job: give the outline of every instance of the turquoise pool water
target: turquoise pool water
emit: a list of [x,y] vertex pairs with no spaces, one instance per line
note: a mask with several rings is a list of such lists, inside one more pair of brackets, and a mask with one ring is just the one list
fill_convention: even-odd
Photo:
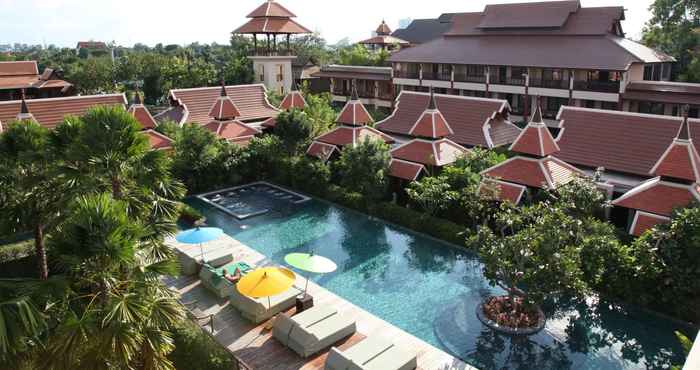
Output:
[[694,330],[642,311],[591,298],[581,301],[562,299],[548,303],[545,309],[549,319],[543,331],[531,337],[517,338],[496,334],[482,325],[475,316],[475,307],[485,296],[503,293],[487,283],[482,274],[482,265],[473,254],[429,238],[346,209],[317,200],[298,205],[281,203],[269,213],[240,222],[195,198],[188,202],[205,214],[209,225],[223,228],[226,233],[255,249],[280,264],[287,253],[312,251],[335,260],[340,268],[334,273],[311,278],[318,284],[419,338],[482,369],[660,369],[683,363],[684,355],[674,336],[674,329],[694,335]]

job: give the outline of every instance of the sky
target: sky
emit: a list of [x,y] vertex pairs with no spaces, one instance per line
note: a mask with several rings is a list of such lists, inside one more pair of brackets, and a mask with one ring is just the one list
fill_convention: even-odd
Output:
[[[17,43],[42,44],[74,47],[78,40],[114,41],[119,45],[130,46],[138,42],[152,46],[158,43],[184,45],[192,42],[209,43],[227,43],[232,30],[246,22],[245,16],[266,0],[43,0],[0,0],[0,45]],[[433,0],[428,2],[412,0],[280,0],[280,2],[298,16],[297,21],[311,30],[318,31],[331,45],[346,37],[353,43],[370,36],[384,18],[392,29],[396,29],[401,19],[436,18],[440,13],[482,11],[485,4],[494,3],[525,2],[530,0]],[[582,6],[625,6],[627,19],[623,22],[623,29],[631,39],[639,39],[646,20],[650,17],[648,9],[653,0],[582,0]]]

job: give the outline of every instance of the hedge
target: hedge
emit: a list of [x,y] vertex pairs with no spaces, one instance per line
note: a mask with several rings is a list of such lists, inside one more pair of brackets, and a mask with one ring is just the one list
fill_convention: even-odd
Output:
[[175,366],[176,370],[234,370],[238,368],[237,363],[232,355],[212,338],[208,335],[196,324],[188,319],[182,321],[182,324],[174,330],[174,340],[175,348],[168,356]]

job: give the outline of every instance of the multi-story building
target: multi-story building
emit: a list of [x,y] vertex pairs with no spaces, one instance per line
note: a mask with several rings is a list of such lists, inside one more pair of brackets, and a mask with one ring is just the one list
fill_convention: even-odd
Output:
[[60,97],[72,95],[74,91],[73,85],[66,81],[62,80],[62,72],[49,68],[44,69],[43,73],[39,74],[38,66],[36,61],[11,61],[9,62],[0,62],[0,101],[20,99],[23,93],[27,99]]
[[[449,18],[449,29],[436,39],[395,53],[390,58],[393,68],[393,82],[400,90],[427,91],[429,85],[441,93],[507,99],[515,115],[529,115],[535,103],[531,96],[542,96],[542,110],[546,118],[554,118],[562,105],[613,110],[630,109],[642,110],[631,91],[639,88],[639,81],[654,80],[664,86],[671,77],[671,64],[676,61],[671,57],[626,38],[621,26],[625,16],[624,7],[583,7],[576,1],[486,5],[484,12],[451,14]],[[670,115],[675,109],[663,107]],[[683,102],[671,102],[677,106]]]
[[358,95],[363,104],[376,108],[380,107],[391,108],[395,97],[394,86],[392,82],[392,71],[391,67],[379,67],[336,65],[322,66],[320,71],[312,75],[316,77],[329,80],[330,84],[330,90],[333,102],[345,102],[351,94],[353,81],[355,82]]

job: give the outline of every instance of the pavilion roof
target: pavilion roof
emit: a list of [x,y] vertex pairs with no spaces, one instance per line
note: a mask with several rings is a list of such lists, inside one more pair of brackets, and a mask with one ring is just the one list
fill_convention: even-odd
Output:
[[426,174],[427,172],[426,167],[422,164],[417,163],[394,158],[390,160],[389,173],[390,176],[410,181],[416,181],[421,174]]
[[296,15],[280,4],[273,0],[268,0],[246,16],[251,19],[246,23],[233,31],[233,33],[242,34],[297,34],[312,33],[310,30],[293,20]]
[[224,121],[214,120],[205,125],[204,127],[214,133],[220,138],[228,141],[229,142],[245,145],[256,135],[260,133],[260,131],[245,124],[237,120],[232,120]]
[[612,202],[613,205],[626,208],[642,211],[660,216],[670,216],[674,208],[684,207],[695,201],[700,201],[700,187],[697,183],[689,184],[682,184],[664,180],[660,177],[656,177],[643,182],[634,188]]
[[272,17],[290,18],[296,17],[296,15],[280,4],[275,1],[266,1],[246,16],[249,18]]
[[393,32],[392,31],[383,19],[381,23],[376,30],[377,35],[389,35]]
[[529,123],[521,132],[509,149],[514,152],[522,153],[539,157],[545,157],[551,154],[558,152],[560,149],[543,120],[540,105],[538,103]]
[[646,212],[640,211],[636,211],[629,231],[630,235],[639,236],[648,230],[659,224],[664,224],[670,222],[670,218],[665,216],[661,216]]
[[392,158],[399,159],[425,165],[440,167],[453,163],[460,156],[468,152],[468,150],[460,145],[446,138],[436,140],[414,139],[397,147],[391,151]]
[[575,167],[553,156],[549,156],[542,158],[533,158],[520,156],[516,156],[485,170],[480,174],[487,176],[493,179],[499,179],[511,183],[537,188],[546,187],[550,189],[555,189],[570,182],[577,177],[586,176],[583,172]]
[[130,107],[129,107],[128,111],[141,125],[142,129],[154,129],[157,125],[156,121],[148,110],[143,104],[141,100],[140,95],[136,91],[134,101]]
[[651,170],[650,174],[658,176],[662,176],[696,182],[700,182],[700,156],[690,136],[689,124],[686,110],[686,113],[675,138]]
[[491,187],[498,191],[497,196],[498,200],[503,201],[509,201],[515,205],[519,204],[527,188],[526,186],[489,178],[484,178],[481,183],[478,189],[479,194],[487,196],[492,196],[493,194],[486,190]]
[[438,108],[432,88],[430,90],[430,98],[427,108],[414,124],[408,132],[411,136],[437,139],[446,137],[453,134],[455,134]]
[[209,117],[213,118],[217,120],[222,121],[231,120],[241,116],[241,114],[238,108],[231,98],[227,95],[226,87],[223,81],[221,82],[220,96],[216,99],[209,112]]
[[358,126],[354,127],[340,126],[316,138],[315,141],[338,146],[339,147],[350,145],[356,145],[366,138],[377,139],[381,140],[388,144],[394,143],[394,139],[390,136],[383,133],[369,126]]
[[297,90],[290,90],[285,96],[280,105],[280,109],[284,110],[299,109],[304,109],[306,105],[306,102],[301,92]]
[[353,84],[351,97],[345,105],[337,117],[336,122],[340,124],[355,126],[363,126],[374,122],[372,117],[362,103],[357,94],[356,86]]
[[325,162],[329,160],[333,153],[339,153],[340,149],[335,145],[325,143],[318,141],[314,141],[309,147],[306,152],[307,155],[318,158]]
[[156,150],[168,150],[172,149],[173,145],[173,140],[166,136],[152,129],[148,129],[142,132],[147,135],[151,149]]

